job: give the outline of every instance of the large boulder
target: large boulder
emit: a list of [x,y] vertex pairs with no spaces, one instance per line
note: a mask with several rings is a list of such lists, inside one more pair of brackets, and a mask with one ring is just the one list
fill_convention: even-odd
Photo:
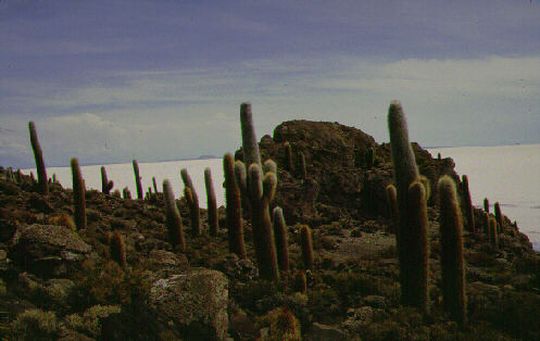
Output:
[[218,271],[201,268],[196,268],[184,274],[177,274],[154,282],[151,288],[149,298],[149,306],[157,321],[161,326],[177,336],[187,340],[223,340],[227,337],[228,321],[227,307],[228,303],[228,281],[225,275]]
[[76,232],[62,226],[33,224],[25,226],[17,230],[12,241],[12,246],[10,250],[10,258],[28,271],[37,275],[44,277],[59,277],[67,273],[70,268],[85,259],[92,250],[91,246],[84,242]]

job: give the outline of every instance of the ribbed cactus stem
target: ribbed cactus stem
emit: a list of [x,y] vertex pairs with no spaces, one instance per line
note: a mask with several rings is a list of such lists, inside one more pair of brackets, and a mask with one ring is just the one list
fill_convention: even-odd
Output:
[[49,191],[48,184],[48,180],[47,176],[45,162],[44,164],[43,153],[39,141],[34,122],[30,120],[29,125],[29,130],[31,145],[33,150],[38,178],[38,182],[39,192],[44,195],[48,195]]
[[261,169],[257,163],[252,163],[248,170],[249,193],[251,208],[251,218],[253,229],[253,236],[255,247],[255,252],[261,278],[277,281],[279,280],[279,273],[272,224],[270,214],[269,205],[274,196],[277,183],[277,179],[274,173],[270,172],[263,177]]
[[314,263],[313,242],[311,229],[306,225],[301,225],[300,230],[301,247],[302,253],[302,257],[305,269],[313,269]]
[[106,194],[110,194],[110,192],[112,189],[114,185],[114,183],[112,180],[108,180],[108,178],[106,170],[104,166],[102,166],[101,169],[102,190],[102,193]]
[[396,237],[396,245],[399,245],[399,236],[398,232],[399,216],[399,212],[397,200],[397,191],[394,185],[391,184],[386,187],[386,198],[387,204],[388,216],[391,222],[389,228],[390,232],[395,233]]
[[200,209],[198,196],[193,184],[192,180],[186,168],[181,170],[181,177],[183,181],[185,188],[190,191],[185,191],[190,211],[192,230],[192,234],[195,236],[199,236],[201,233],[200,218]]
[[204,171],[205,184],[207,197],[207,208],[208,218],[209,232],[211,236],[216,236],[218,229],[218,224],[217,202],[210,168],[206,168]]
[[467,175],[462,175],[462,185],[463,203],[463,207],[467,224],[467,230],[472,233],[476,232],[474,217],[473,208],[469,187],[469,183]]
[[291,144],[289,142],[285,142],[284,144],[285,156],[285,168],[289,173],[293,174],[295,166],[294,168],[294,166],[292,150]]
[[461,212],[457,198],[456,187],[453,179],[448,176],[444,176],[439,180],[438,187],[440,206],[440,215],[439,219],[440,229],[442,286],[444,306],[452,318],[462,325],[466,325],[467,315],[467,307],[465,273],[463,242],[463,226]]
[[483,204],[484,208],[484,211],[487,213],[491,212],[490,211],[490,207],[489,200],[488,198],[484,198]]
[[427,205],[424,185],[419,181],[415,181],[410,186],[408,192],[408,211],[407,215],[408,221],[408,228],[406,233],[409,238],[405,238],[402,234],[403,239],[406,240],[409,255],[407,268],[409,269],[410,289],[407,296],[403,298],[406,304],[420,308],[425,314],[429,314],[429,292],[428,288],[429,268],[429,257],[428,234],[429,225],[427,213]]
[[499,202],[495,202],[494,207],[494,209],[495,219],[497,223],[497,231],[498,233],[502,233],[503,231],[503,217]]
[[235,173],[235,163],[232,154],[226,153],[223,161],[225,184],[226,206],[226,222],[228,230],[229,247],[229,251],[236,254],[241,258],[245,258],[246,256],[243,227],[241,200],[241,194],[239,186],[237,185]]
[[143,199],[143,192],[140,174],[139,167],[137,160],[134,160],[132,161],[134,173],[136,185],[137,194],[137,198],[139,199]]
[[250,210],[249,195],[247,187],[247,172],[245,164],[242,161],[238,160],[234,162],[234,170],[236,183],[240,191],[241,195],[241,205],[243,208],[243,213],[246,218],[250,215]]
[[185,252],[186,245],[184,235],[182,221],[174,196],[172,188],[169,180],[164,180],[163,185],[163,191],[166,215],[166,222],[168,234],[169,243],[175,248],[179,249],[181,252]]
[[110,241],[110,255],[113,260],[118,263],[121,267],[125,268],[127,264],[126,249],[124,238],[118,231],[115,231]]
[[275,207],[273,211],[273,222],[275,242],[278,258],[279,268],[283,274],[289,272],[289,263],[288,240],[288,234],[287,227],[283,213],[283,210],[279,207]]
[[410,185],[419,178],[419,174],[414,155],[411,145],[409,141],[407,123],[401,105],[398,101],[393,101],[390,105],[388,115],[388,122],[394,170],[394,174],[397,192],[399,213],[399,225],[397,233],[400,241],[398,251],[400,267],[400,272],[401,296],[403,304],[408,304],[411,293],[414,289],[411,286],[409,275],[413,270],[408,267],[412,265],[410,260],[411,254],[409,245],[417,236],[411,236],[409,232],[408,219],[408,190]]
[[160,193],[158,191],[157,182],[155,177],[152,177],[152,181],[154,190],[154,193],[156,194]]
[[307,178],[307,168],[305,155],[303,152],[299,152],[300,170],[299,168],[300,174],[300,178],[304,180]]
[[243,160],[247,168],[254,163],[261,167],[262,167],[261,159],[252,117],[252,111],[251,104],[246,102],[241,104],[240,111],[241,130],[242,136],[242,146],[244,158]]
[[72,158],[71,161],[72,176],[73,182],[73,194],[75,223],[78,229],[85,229],[87,225],[86,208],[86,201],[85,194],[86,192],[84,180],[82,177],[81,172],[77,158]]

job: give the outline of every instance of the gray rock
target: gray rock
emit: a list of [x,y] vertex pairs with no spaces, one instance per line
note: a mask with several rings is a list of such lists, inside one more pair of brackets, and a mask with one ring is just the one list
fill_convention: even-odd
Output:
[[85,243],[76,232],[62,226],[33,224],[25,226],[17,231],[13,239],[9,256],[17,263],[25,267],[29,271],[44,277],[60,277],[68,271],[70,266],[85,259],[91,250],[91,246]]
[[354,308],[348,309],[347,314],[347,318],[342,324],[343,328],[350,331],[354,333],[358,333],[360,331],[366,326],[372,322],[374,314],[374,309],[369,306],[365,306],[358,308]]
[[179,274],[155,281],[151,288],[149,298],[149,305],[157,320],[164,328],[170,329],[181,337],[186,339],[223,340],[227,337],[228,321],[227,307],[228,303],[228,281],[224,274],[218,271],[201,268],[198,268],[184,274]]

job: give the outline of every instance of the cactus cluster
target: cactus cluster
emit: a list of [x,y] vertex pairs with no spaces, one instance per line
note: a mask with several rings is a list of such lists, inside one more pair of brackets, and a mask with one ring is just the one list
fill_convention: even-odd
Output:
[[71,163],[73,186],[73,194],[74,210],[75,222],[78,230],[85,229],[87,225],[86,208],[86,197],[85,199],[86,192],[85,183],[81,173],[79,163],[77,158],[72,158]]
[[38,178],[38,187],[40,192],[44,195],[48,195],[49,191],[48,184],[48,180],[46,170],[46,168],[43,157],[43,153],[40,145],[35,126],[34,122],[30,120],[29,125],[29,129],[31,145],[33,150]]

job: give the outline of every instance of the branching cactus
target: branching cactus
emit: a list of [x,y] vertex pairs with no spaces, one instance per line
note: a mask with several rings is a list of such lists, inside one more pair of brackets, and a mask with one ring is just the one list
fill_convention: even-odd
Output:
[[300,174],[299,174],[301,179],[304,180],[307,178],[307,168],[305,155],[303,152],[299,152],[299,159],[300,163],[299,168]]
[[494,206],[494,210],[495,218],[497,225],[497,231],[498,233],[502,233],[503,231],[503,216],[501,211],[500,204],[497,202],[495,202]]
[[49,191],[48,184],[48,180],[47,176],[45,162],[44,164],[43,153],[39,141],[34,122],[30,120],[29,125],[29,129],[31,145],[33,150],[38,178],[38,182],[39,192],[44,195],[48,195]]
[[171,185],[169,180],[164,180],[163,185],[163,190],[165,207],[166,215],[166,222],[168,234],[169,243],[176,249],[180,250],[181,252],[185,252],[186,246],[184,234],[183,229],[182,220],[176,203]]
[[132,161],[134,172],[135,180],[136,184],[137,196],[138,199],[143,199],[143,192],[140,174],[138,162],[135,160]]
[[181,175],[185,188],[189,190],[189,195],[187,190],[185,191],[186,195],[186,199],[188,203],[190,210],[191,221],[192,227],[192,234],[195,236],[199,236],[201,233],[200,218],[200,209],[198,196],[188,171],[185,168],[181,170]]
[[75,222],[78,230],[85,229],[87,225],[86,208],[86,200],[85,196],[86,192],[84,180],[82,177],[81,172],[78,161],[75,157],[71,159],[71,164],[73,183],[73,194],[74,208]]
[[463,207],[465,214],[467,225],[467,230],[472,233],[476,232],[474,217],[473,208],[469,187],[469,183],[467,175],[462,175],[462,185],[463,203]]
[[294,172],[294,166],[292,150],[291,144],[289,142],[285,142],[284,144],[285,156],[285,168],[289,173],[293,174]]
[[215,194],[211,171],[210,168],[206,168],[204,172],[206,192],[207,196],[207,206],[208,218],[209,232],[211,236],[216,236],[218,229],[218,217],[216,196]]
[[301,225],[300,228],[301,247],[304,266],[305,270],[313,269],[314,263],[314,257],[313,246],[312,233],[310,228],[306,225]]
[[429,257],[428,234],[429,225],[428,221],[425,188],[423,184],[419,181],[415,181],[410,186],[408,192],[408,211],[407,215],[408,221],[408,233],[412,238],[407,238],[409,254],[407,267],[409,270],[410,290],[405,299],[408,305],[414,306],[420,308],[425,314],[429,314],[429,298],[428,281],[429,275],[428,271],[429,267]]
[[127,264],[126,249],[124,238],[118,231],[115,231],[112,236],[110,243],[110,255],[112,259],[116,262],[123,268],[125,268]]
[[408,213],[408,190],[410,185],[419,178],[419,174],[412,148],[409,142],[408,132],[406,120],[401,105],[398,101],[393,101],[389,106],[388,120],[395,180],[397,191],[399,214],[399,227],[397,233],[399,240],[398,253],[400,268],[401,299],[403,304],[410,305],[410,298],[414,290],[409,275],[413,270],[409,268],[411,265],[420,266],[420,264],[412,264],[412,254],[416,251],[410,249],[411,241],[419,237],[411,235],[410,231]]
[[110,194],[110,192],[112,189],[114,185],[114,183],[112,180],[108,180],[108,178],[106,170],[104,166],[102,166],[101,169],[102,190],[102,193],[106,194]]
[[244,162],[247,168],[248,168],[254,163],[261,167],[262,167],[261,159],[253,122],[251,104],[246,102],[241,104],[240,113],[241,126],[242,140],[242,146],[244,158]]
[[283,210],[279,207],[275,207],[273,211],[273,221],[275,242],[278,258],[279,269],[280,269],[282,273],[289,273],[289,263],[288,240],[288,235],[287,226],[284,219]]
[[248,170],[248,174],[249,192],[251,208],[251,218],[253,229],[253,235],[256,257],[261,277],[265,279],[279,281],[279,273],[273,232],[269,206],[274,197],[277,183],[276,175],[272,172],[269,172],[263,177],[261,169],[257,163],[252,163]]
[[461,212],[457,199],[456,187],[453,179],[448,176],[443,176],[439,181],[438,186],[440,206],[440,215],[439,220],[440,228],[442,287],[444,306],[452,318],[457,321],[460,325],[466,325],[467,309],[464,255],[463,246],[463,226]]
[[399,217],[399,213],[397,199],[397,191],[394,185],[391,184],[386,187],[386,199],[387,203],[388,215],[391,221],[389,228],[390,232],[395,233],[396,237],[396,245],[399,245],[399,234],[397,233],[398,229]]
[[244,238],[241,201],[241,194],[239,186],[237,185],[235,173],[235,163],[232,154],[226,153],[223,161],[225,184],[226,206],[226,222],[228,230],[229,247],[229,251],[236,254],[241,258],[246,258],[246,252]]

